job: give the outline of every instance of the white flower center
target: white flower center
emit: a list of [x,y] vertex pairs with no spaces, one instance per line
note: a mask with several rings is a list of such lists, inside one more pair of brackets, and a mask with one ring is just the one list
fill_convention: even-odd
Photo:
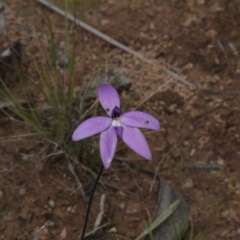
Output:
[[113,127],[118,127],[122,126],[122,124],[119,118],[115,119],[113,119],[112,124]]

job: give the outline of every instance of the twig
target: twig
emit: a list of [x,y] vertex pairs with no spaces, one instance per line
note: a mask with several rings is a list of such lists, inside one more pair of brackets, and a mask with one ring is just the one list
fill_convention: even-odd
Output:
[[225,56],[225,50],[221,42],[222,41],[218,41],[218,45],[220,49],[224,54]]
[[39,176],[37,164],[35,162],[35,171],[37,176],[37,180],[39,184],[39,185],[41,188],[45,185],[44,184],[43,185]]
[[98,214],[94,224],[94,229],[97,229],[99,226],[102,220],[104,212],[104,208],[106,196],[105,194],[102,194],[100,202],[100,212]]
[[17,139],[24,137],[35,136],[40,134],[38,133],[31,133],[27,134],[23,134],[15,135],[8,136],[0,137],[0,140],[5,139],[3,140],[10,139],[19,138]]
[[64,151],[60,150],[56,152],[54,152],[45,156],[38,160],[41,161],[42,161],[53,156],[60,155],[64,153]]
[[[98,230],[103,228],[109,225],[109,223],[105,223],[107,224],[104,224],[100,226],[95,229],[94,229],[91,231],[85,234],[85,237],[89,237],[91,235],[96,234],[94,233],[98,231]],[[78,240],[80,237],[79,235]]]
[[34,240],[38,240],[39,236],[40,238],[41,233],[46,227],[46,226],[50,225],[47,223],[45,224],[39,229],[34,238]]
[[86,200],[84,192],[82,188],[82,184],[76,174],[71,162],[69,160],[68,165],[68,167],[71,173],[72,173],[78,184],[78,189],[80,189],[83,199]]
[[202,170],[220,170],[221,168],[221,166],[217,164],[212,164],[197,162],[189,162],[191,163],[187,163],[185,166],[188,168]]
[[77,19],[71,14],[68,13],[64,11],[52,4],[45,0],[37,0],[37,1],[46,7],[57,13],[75,23],[79,26],[90,32],[95,35],[120,49],[133,55],[137,57],[150,64],[154,64],[154,62],[153,61],[146,58],[141,54],[129,48],[123,44],[117,41],[105,34],[101,32],[87,24]]
[[194,89],[198,88],[196,86],[196,85],[190,82],[183,78],[182,77],[171,70],[170,69],[166,69],[166,73],[171,76],[175,79]]
[[202,89],[202,90],[217,94],[221,94],[234,95],[240,95],[240,92],[232,91],[224,91],[217,89],[209,88],[206,88]]
[[229,42],[228,45],[229,47],[232,51],[235,56],[239,55],[238,54],[238,52],[235,46],[232,42]]
[[[141,54],[131,49],[125,45],[119,42],[105,34],[85,23],[80,20],[76,19],[73,15],[66,12],[45,0],[37,0],[37,2],[41,3],[41,4],[55,12],[75,23],[79,26],[90,32],[100,38],[120,49],[136,57],[137,57],[147,63],[152,65],[157,64],[154,60],[149,59],[145,57]],[[166,69],[166,73],[182,83],[192,88],[196,89],[196,86],[188,81],[181,77],[170,69]]]
[[71,188],[67,186],[63,183],[57,179],[53,178],[55,177],[50,176],[51,180],[52,179],[61,185],[65,187],[68,191],[72,192],[76,192],[76,189],[72,188]]
[[4,108],[8,108],[13,107],[19,104],[22,105],[28,103],[24,100],[17,100],[17,103],[15,103],[11,101],[0,103],[0,110]]
[[121,191],[133,196],[138,196],[139,198],[139,195],[124,189],[115,185],[105,182],[101,181],[101,184],[106,185],[108,187],[120,190]]

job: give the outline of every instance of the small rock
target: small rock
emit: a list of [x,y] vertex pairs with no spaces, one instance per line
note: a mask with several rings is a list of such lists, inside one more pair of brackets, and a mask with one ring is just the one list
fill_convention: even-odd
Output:
[[185,69],[189,70],[193,68],[194,64],[193,66],[193,63],[189,62],[191,63],[189,63],[186,65],[185,65],[184,69]]
[[113,0],[108,0],[108,4],[111,5],[112,5],[116,2]]
[[217,164],[222,166],[223,164],[224,166],[224,160],[220,158],[217,160]]
[[120,203],[120,208],[123,210],[125,208],[125,204],[124,203]]
[[111,228],[108,232],[111,233],[116,233],[117,231],[116,227]]
[[2,190],[0,190],[0,197],[1,199],[4,195]]
[[23,23],[19,23],[15,25],[17,26],[16,27],[19,32],[24,32],[31,33],[31,29],[29,25]]
[[55,222],[53,221],[48,221],[47,224],[48,226],[53,227],[55,226]]
[[74,207],[70,206],[67,208],[67,212],[72,213],[72,214],[76,213],[76,206],[72,206]]
[[193,148],[190,153],[190,157],[191,157],[195,154],[196,150],[197,149]]
[[177,105],[174,104],[170,105],[170,106],[166,108],[166,112],[170,113],[170,114],[175,112],[176,108],[176,106]]
[[91,86],[88,97],[91,98],[96,98],[97,96],[97,89],[99,85],[107,82],[114,86],[119,92],[122,92],[124,90],[128,90],[130,87],[133,81],[133,79],[128,76],[128,69],[123,67],[116,67],[106,72],[108,73],[103,73],[95,78],[94,79]]
[[56,59],[59,65],[62,66],[67,66],[68,64],[68,58],[65,54],[64,50],[62,48],[56,47],[55,49]]
[[240,237],[240,228],[237,229],[237,233]]
[[107,19],[102,19],[100,23],[102,25],[100,26],[105,26],[109,24],[110,21]]
[[199,110],[195,109],[192,109],[194,110],[191,110],[189,114],[191,119],[194,120],[196,120],[201,114]]
[[102,6],[99,8],[99,12],[103,13],[107,11],[109,8],[108,6]]
[[152,23],[150,23],[149,28],[151,30],[155,30],[155,25],[152,21]]
[[[19,69],[21,61],[21,54],[22,44],[18,41],[14,43],[8,48],[5,48],[0,54],[0,78],[8,85],[15,80],[17,80],[19,76],[19,71],[14,71],[14,69]],[[11,75],[11,81],[9,81],[9,75]]]
[[25,195],[26,193],[26,192],[25,188],[20,188],[19,191],[20,196],[21,195]]
[[211,29],[206,32],[206,36],[211,39],[214,39],[216,37],[217,33],[218,32],[213,29]]
[[53,208],[55,206],[55,202],[53,200],[49,200],[49,203],[48,201],[49,206]]
[[226,236],[229,232],[229,230],[228,229],[224,229],[223,231],[222,229],[220,236],[222,237],[226,237]]
[[189,14],[183,24],[184,27],[188,27],[193,23],[197,22],[198,20],[197,16],[193,14]]
[[182,187],[185,188],[192,188],[194,185],[193,180],[190,178],[189,178],[183,183]]
[[49,233],[48,229],[46,228],[43,229],[43,234],[46,235],[50,234]]
[[151,11],[147,11],[147,14],[148,16],[153,18],[155,15],[155,13],[154,12],[150,10]]
[[67,235],[67,229],[65,226],[60,234],[60,239],[66,239]]
[[205,0],[198,0],[196,1],[198,5],[202,5],[205,4]]

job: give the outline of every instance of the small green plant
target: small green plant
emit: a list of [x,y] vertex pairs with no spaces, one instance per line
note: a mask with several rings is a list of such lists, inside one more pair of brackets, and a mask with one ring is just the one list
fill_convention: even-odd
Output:
[[[51,23],[46,13],[45,18],[49,32],[48,46],[43,46],[41,58],[45,59],[41,63],[35,59],[30,59],[33,63],[35,75],[34,79],[24,71],[18,60],[18,54],[13,54],[13,59],[14,64],[10,64],[2,59],[0,59],[1,65],[6,67],[8,70],[16,73],[13,78],[17,77],[18,81],[15,79],[7,79],[7,82],[14,82],[17,87],[13,90],[6,82],[4,78],[0,78],[0,100],[2,104],[8,106],[2,110],[13,119],[26,125],[30,131],[37,132],[41,138],[45,140],[52,145],[54,149],[61,149],[72,159],[75,155],[81,160],[80,164],[84,164],[88,168],[93,169],[99,164],[95,160],[95,156],[94,148],[91,141],[85,141],[81,143],[73,145],[71,139],[71,134],[73,130],[82,119],[86,117],[86,113],[92,115],[96,110],[97,105],[96,102],[84,101],[87,95],[88,88],[91,84],[91,82],[81,97],[81,101],[75,101],[74,91],[76,78],[75,73],[75,51],[77,39],[76,32],[76,27],[75,23],[69,23],[65,16],[65,45],[64,54],[67,59],[66,65],[62,67],[59,66],[56,50],[55,38]],[[66,12],[68,9],[68,1],[64,1]],[[93,161],[86,161],[90,154]],[[76,11],[76,4],[70,6],[75,7],[74,11]],[[11,78],[11,75],[7,77]],[[40,97],[41,101],[38,100]]]
[[135,240],[140,240],[144,237],[148,235],[152,236],[152,234],[151,234],[153,230],[163,223],[166,219],[172,215],[180,203],[180,200],[178,200],[176,201],[170,205],[168,209],[167,209],[158,217],[140,234]]

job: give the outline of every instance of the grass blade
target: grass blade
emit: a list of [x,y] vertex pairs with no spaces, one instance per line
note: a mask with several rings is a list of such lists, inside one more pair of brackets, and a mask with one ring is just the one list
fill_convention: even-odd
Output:
[[173,203],[159,216],[153,221],[151,225],[140,234],[135,240],[139,240],[150,233],[151,232],[162,223],[171,215],[173,214],[173,213],[176,209],[180,203],[180,200],[178,200]]

